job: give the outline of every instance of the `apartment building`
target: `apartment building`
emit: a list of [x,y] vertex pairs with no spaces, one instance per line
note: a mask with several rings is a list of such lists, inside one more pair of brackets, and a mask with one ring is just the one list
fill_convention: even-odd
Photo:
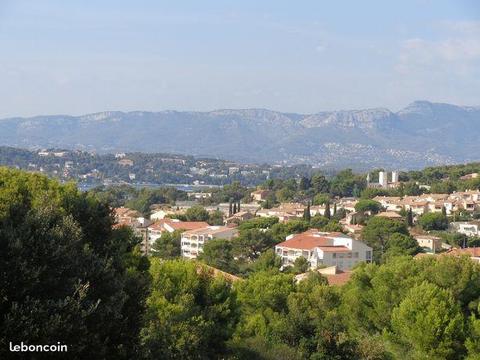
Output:
[[195,259],[203,250],[205,243],[213,239],[223,239],[230,240],[234,237],[238,235],[238,231],[236,228],[232,228],[223,226],[208,226],[203,228],[187,231],[182,233],[181,240],[181,253],[183,257],[191,259]]
[[285,241],[279,244],[275,248],[276,254],[281,257],[284,266],[292,266],[296,259],[302,256],[309,261],[311,268],[315,269],[319,266],[336,266],[341,270],[349,270],[359,262],[372,262],[372,248],[361,242],[341,233],[328,233],[312,229],[303,233],[288,236]]
[[182,230],[186,231],[204,228],[209,226],[208,222],[198,221],[187,222],[185,221],[181,221],[177,219],[173,219],[165,218],[157,221],[148,227],[149,233],[149,240],[152,245],[165,231],[171,233],[178,230]]

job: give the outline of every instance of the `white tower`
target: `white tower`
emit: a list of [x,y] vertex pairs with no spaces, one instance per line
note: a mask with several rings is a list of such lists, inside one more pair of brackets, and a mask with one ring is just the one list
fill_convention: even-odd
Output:
[[399,179],[399,176],[398,171],[392,171],[392,183],[398,183]]
[[381,187],[386,188],[388,184],[387,173],[383,171],[380,171],[379,174],[379,183]]

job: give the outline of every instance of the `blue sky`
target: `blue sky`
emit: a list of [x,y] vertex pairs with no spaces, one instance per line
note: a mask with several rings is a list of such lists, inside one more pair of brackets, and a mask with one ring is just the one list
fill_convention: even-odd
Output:
[[427,100],[465,105],[480,105],[480,2],[463,0],[452,1],[436,0],[364,1],[281,0],[195,1],[108,1],[0,0],[0,117],[45,114],[81,114],[107,110],[209,110],[221,108],[266,108],[283,111],[310,113],[326,110],[383,107],[398,110],[414,100]]

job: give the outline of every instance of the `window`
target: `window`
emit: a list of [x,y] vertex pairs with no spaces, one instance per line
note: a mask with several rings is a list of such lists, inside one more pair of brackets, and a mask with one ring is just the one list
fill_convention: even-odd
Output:
[[357,252],[353,253],[353,257],[356,258],[360,257],[359,256],[359,254],[360,253]]
[[366,251],[366,258],[367,260],[371,260],[372,255],[371,257],[371,251]]
[[337,255],[338,254],[334,253],[332,254],[332,258],[336,259]]

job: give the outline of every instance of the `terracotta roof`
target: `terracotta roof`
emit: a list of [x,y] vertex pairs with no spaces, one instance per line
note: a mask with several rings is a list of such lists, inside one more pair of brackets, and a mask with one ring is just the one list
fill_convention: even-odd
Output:
[[373,200],[378,201],[383,201],[381,200],[394,202],[401,200],[401,197],[387,196],[377,196],[373,198]]
[[247,211],[241,211],[234,214],[226,219],[227,220],[237,219],[242,217],[245,216],[254,216],[251,212]]
[[306,249],[310,250],[316,247],[332,247],[334,237],[345,236],[341,233],[336,232],[330,233],[318,233],[318,230],[315,229],[311,229],[303,233],[294,235],[293,237],[276,245],[280,247],[285,247],[295,249]]
[[343,285],[348,282],[351,277],[352,273],[353,272],[347,271],[349,272],[340,272],[336,274],[328,275],[324,275],[327,279],[329,285]]
[[402,219],[403,217],[399,214],[395,212],[391,211],[387,211],[385,212],[381,212],[376,215],[376,216],[380,217],[384,217],[394,219]]
[[226,280],[230,282],[234,282],[243,280],[243,279],[239,277],[229,273],[223,271],[208,265],[201,263],[203,264],[198,264],[197,271],[199,273],[200,273],[205,269],[209,272],[214,276],[220,276],[224,278]]
[[427,201],[405,200],[404,200],[401,202],[405,205],[408,205],[412,207],[423,207],[429,204],[428,203]]
[[419,253],[414,256],[414,258],[420,258],[430,256],[458,256],[467,255],[471,257],[480,257],[480,247],[474,247],[472,248],[462,248],[464,249],[456,248],[452,248],[449,250],[445,252],[437,254],[425,253]]
[[155,230],[162,230],[164,229],[164,225],[167,224],[175,230],[193,230],[207,227],[210,225],[206,222],[194,222],[174,221],[176,220],[165,218],[167,219],[162,219],[157,221],[153,224],[149,226],[150,229]]
[[129,208],[123,207],[117,207],[119,208],[114,208],[115,215],[119,217],[128,216],[126,215],[133,217],[142,215],[137,211]]
[[204,228],[209,226],[210,225],[206,222],[185,222],[182,221],[178,222],[167,222],[167,224],[176,230],[192,230]]
[[[327,279],[329,285],[342,285],[346,283],[350,279],[352,272],[350,271],[345,271],[339,270],[336,266],[335,266],[315,270],[320,274]],[[302,281],[308,278],[311,273],[310,271],[304,273],[296,275],[295,278],[296,281]],[[333,272],[331,271],[333,267]]]
[[220,233],[226,231],[230,231],[233,229],[228,227],[222,226],[207,226],[202,228],[190,230],[185,232],[184,234],[189,235],[196,235],[211,234]]
[[480,247],[474,247],[470,248],[462,248],[464,249],[454,248],[450,249],[446,254],[451,255],[457,255],[459,256],[464,255],[468,255],[471,257],[480,257]]
[[326,246],[331,244],[331,239],[324,237],[315,237],[311,235],[300,234],[290,239],[280,243],[276,245],[280,247],[285,247],[299,249],[312,249],[316,247],[322,246]]
[[159,230],[159,231],[163,230],[163,222],[158,221],[152,224],[148,227],[151,230]]

